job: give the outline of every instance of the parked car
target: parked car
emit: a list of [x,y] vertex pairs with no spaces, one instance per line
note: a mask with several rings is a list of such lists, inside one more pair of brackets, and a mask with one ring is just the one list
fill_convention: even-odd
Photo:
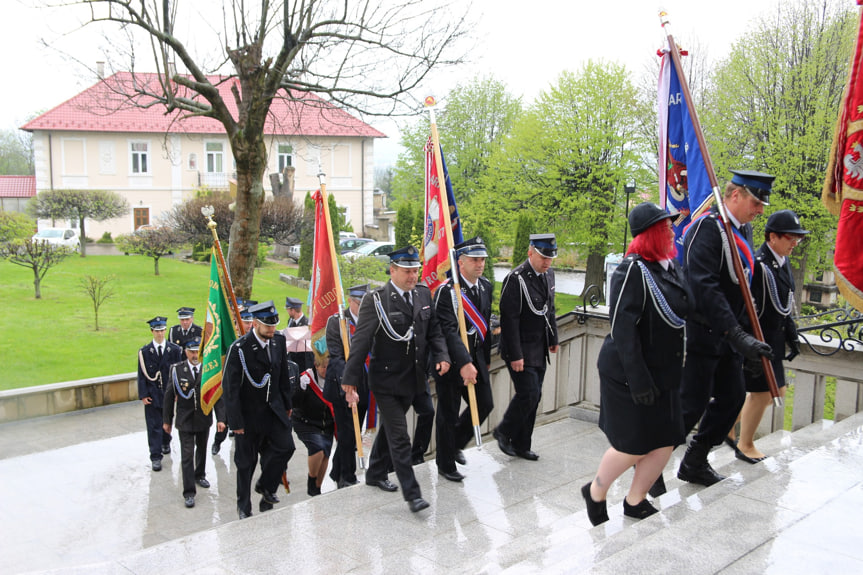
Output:
[[366,243],[370,243],[375,241],[369,238],[345,237],[339,239],[339,253],[343,254],[350,251],[355,251],[360,246]]
[[388,255],[394,250],[394,244],[390,242],[373,241],[360,245],[356,250],[344,253],[345,258],[350,261],[354,261],[361,257],[374,257],[381,261],[389,263],[389,259]]
[[297,244],[289,246],[288,251],[288,258],[293,259],[295,263],[299,261],[301,248],[300,244]]
[[342,231],[340,232],[339,233],[339,238],[357,238],[357,234],[353,232],[350,232]]
[[80,240],[77,230],[70,228],[44,228],[36,233],[32,238],[33,242],[40,241],[46,242],[52,245],[66,247],[74,251],[79,251],[80,247]]

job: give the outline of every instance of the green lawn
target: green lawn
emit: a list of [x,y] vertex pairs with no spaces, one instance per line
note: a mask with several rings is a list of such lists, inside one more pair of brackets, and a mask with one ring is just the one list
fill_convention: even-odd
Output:
[[[0,389],[9,389],[130,372],[136,370],[136,350],[152,338],[145,321],[157,315],[167,316],[169,326],[177,323],[175,310],[183,305],[197,308],[195,323],[204,324],[210,264],[192,263],[166,258],[160,260],[160,276],[153,275],[152,259],[141,256],[91,256],[85,258],[71,257],[47,272],[42,285],[42,300],[35,299],[31,271],[4,261],[0,262],[0,292],[7,303],[7,311],[0,319],[0,356],[4,365],[0,377]],[[280,309],[286,296],[305,298],[307,292],[280,282],[278,273],[295,273],[295,269],[271,263],[256,271],[253,298],[262,301],[273,299]],[[94,331],[94,314],[91,301],[78,285],[85,275],[100,277],[114,274],[115,297],[104,303],[100,311],[100,331]]]
[[[91,256],[85,258],[71,257],[47,272],[42,284],[42,299],[35,300],[31,270],[0,260],[0,292],[7,303],[7,312],[0,317],[0,357],[4,366],[0,375],[0,389],[11,389],[136,371],[136,353],[151,337],[146,320],[158,315],[167,316],[169,326],[177,323],[175,310],[183,305],[197,308],[195,323],[204,324],[210,265],[165,258],[160,260],[160,276],[154,276],[152,259],[141,256]],[[306,300],[307,291],[292,287],[279,280],[279,273],[296,274],[296,268],[268,262],[255,275],[253,299],[260,301],[273,300],[281,310],[286,295]],[[113,275],[116,295],[103,304],[100,311],[100,331],[94,331],[94,313],[88,296],[80,288],[79,281],[87,275],[102,277]],[[557,297],[557,308],[561,314],[571,310],[579,298],[562,294]]]

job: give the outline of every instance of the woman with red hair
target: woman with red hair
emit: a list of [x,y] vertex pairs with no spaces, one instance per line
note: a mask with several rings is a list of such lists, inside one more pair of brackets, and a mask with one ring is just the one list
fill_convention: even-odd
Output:
[[594,479],[583,486],[581,491],[586,503],[588,516],[593,526],[607,521],[606,496],[612,483],[629,468],[636,466],[632,482],[623,503],[624,515],[642,520],[658,511],[645,497],[668,461],[674,446],[682,443],[685,437],[679,393],[685,345],[685,318],[691,308],[692,296],[675,256],[674,235],[670,220],[673,216],[652,203],[641,203],[630,212],[629,221],[633,237],[625,257],[611,278],[608,301],[611,329],[602,346],[597,363],[600,378],[601,394],[599,425],[612,445],[603,456]]

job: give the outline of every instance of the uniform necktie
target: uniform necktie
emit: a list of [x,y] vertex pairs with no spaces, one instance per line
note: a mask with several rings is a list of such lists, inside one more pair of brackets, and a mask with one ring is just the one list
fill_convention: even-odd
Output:
[[157,352],[158,358],[161,362],[161,360],[163,356],[163,350],[161,345],[159,346],[157,346]]
[[476,285],[469,287],[469,293],[471,298],[474,302],[478,302],[478,298],[477,287]]
[[408,306],[411,307],[412,307],[411,299],[410,297],[410,293],[406,291],[403,294],[404,299]]
[[196,382],[197,381],[198,375],[198,370],[197,366],[193,366],[192,370],[193,372],[193,378]]

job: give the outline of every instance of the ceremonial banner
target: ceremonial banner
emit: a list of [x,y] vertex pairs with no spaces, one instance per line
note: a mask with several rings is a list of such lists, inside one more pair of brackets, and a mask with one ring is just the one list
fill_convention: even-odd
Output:
[[448,217],[452,227],[453,245],[463,242],[461,226],[450,179],[446,167],[441,146],[440,155],[445,181],[447,203],[449,210],[449,214],[444,215],[444,204],[442,200],[438,169],[431,136],[424,148],[426,160],[425,165],[425,231],[421,251],[423,264],[421,281],[431,289],[432,293],[446,280],[446,272],[450,270],[449,250],[454,247],[448,244],[444,217]]
[[708,207],[712,197],[711,185],[694,126],[691,119],[677,70],[669,53],[665,51],[662,56],[659,78],[658,100],[659,124],[659,163],[658,167],[660,199],[660,207],[677,216],[672,222],[675,234],[675,242],[678,247],[678,258],[682,259],[683,230]]
[[[833,140],[822,197],[822,201],[830,212],[839,217],[834,254],[834,266],[837,284],[840,292],[852,306],[863,312],[863,230],[863,75],[863,18],[861,20],[856,43],[850,66],[848,80]],[[858,5],[863,4],[863,0],[858,0]]]
[[339,302],[337,291],[340,287],[340,282],[336,275],[336,263],[333,258],[334,248],[331,230],[323,204],[324,200],[322,193],[319,189],[312,196],[315,202],[315,230],[310,292],[310,326],[312,346],[318,354],[323,354],[327,351],[325,334],[327,319],[338,312]]
[[201,410],[208,415],[222,394],[222,372],[224,359],[229,347],[236,340],[236,332],[232,318],[230,299],[223,276],[224,271],[219,266],[215,246],[211,254],[211,274],[210,278],[206,320],[201,348],[202,374]]

